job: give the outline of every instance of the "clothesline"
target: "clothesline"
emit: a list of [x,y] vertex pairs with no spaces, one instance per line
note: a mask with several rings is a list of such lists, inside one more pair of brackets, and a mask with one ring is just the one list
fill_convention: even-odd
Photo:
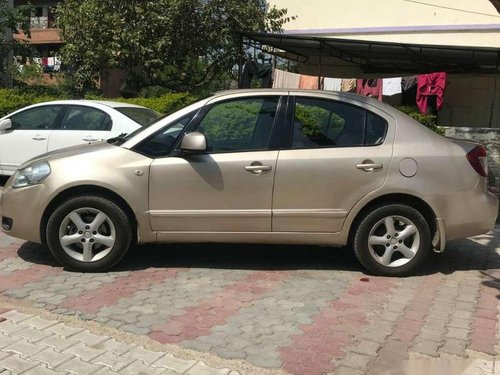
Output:
[[[274,69],[273,76],[273,88],[290,89],[322,89],[328,91],[333,91],[352,92],[360,95],[374,97],[381,101],[384,96],[388,97],[401,94],[401,98],[402,104],[417,105],[422,113],[426,113],[438,111],[442,108],[444,101],[444,95],[446,84],[446,73],[434,73],[417,76],[376,79],[347,79],[324,77],[311,76],[298,74],[285,71],[278,69]],[[436,103],[431,105],[429,102]]]

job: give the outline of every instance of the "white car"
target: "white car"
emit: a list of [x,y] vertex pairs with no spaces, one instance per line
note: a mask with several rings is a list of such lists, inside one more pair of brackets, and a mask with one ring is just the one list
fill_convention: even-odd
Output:
[[12,175],[20,165],[29,160],[44,153],[81,144],[92,143],[131,133],[157,120],[161,115],[153,110],[139,106],[116,102],[81,100],[65,100],[36,104],[19,110],[0,119],[0,175]]

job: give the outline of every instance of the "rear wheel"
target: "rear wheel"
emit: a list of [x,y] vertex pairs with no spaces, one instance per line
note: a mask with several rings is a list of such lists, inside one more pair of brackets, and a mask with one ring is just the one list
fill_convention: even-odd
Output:
[[130,247],[133,239],[133,228],[127,215],[123,209],[115,203],[105,198],[93,196],[78,196],[63,203],[53,212],[48,221],[46,230],[47,242],[49,249],[56,259],[64,266],[73,270],[85,272],[103,272],[113,267],[123,258]]
[[360,222],[355,234],[353,244],[356,257],[365,268],[376,275],[391,276],[401,276],[413,273],[421,266],[431,251],[431,236],[429,226],[422,214],[412,207],[400,204],[391,204],[376,208],[372,211]]

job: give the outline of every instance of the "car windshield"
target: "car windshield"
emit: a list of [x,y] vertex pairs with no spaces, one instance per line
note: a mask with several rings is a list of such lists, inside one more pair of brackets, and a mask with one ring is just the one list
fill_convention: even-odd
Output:
[[119,107],[114,109],[123,114],[139,124],[144,127],[146,127],[150,125],[163,116],[159,113],[151,109],[146,108],[132,107]]

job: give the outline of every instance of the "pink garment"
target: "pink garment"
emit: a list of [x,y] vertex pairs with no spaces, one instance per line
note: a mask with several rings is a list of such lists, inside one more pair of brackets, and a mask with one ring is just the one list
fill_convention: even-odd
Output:
[[301,75],[300,77],[299,84],[299,88],[302,89],[310,89],[317,90],[319,86],[319,78],[315,76]]
[[382,101],[383,91],[383,80],[379,79],[357,79],[356,93],[363,96],[367,96],[376,98],[380,101]]
[[417,94],[416,101],[418,106],[421,113],[428,114],[428,100],[430,96],[436,96],[436,106],[438,111],[442,109],[444,102],[444,95],[446,86],[446,82],[447,74],[443,72],[438,73],[434,73],[417,76]]

